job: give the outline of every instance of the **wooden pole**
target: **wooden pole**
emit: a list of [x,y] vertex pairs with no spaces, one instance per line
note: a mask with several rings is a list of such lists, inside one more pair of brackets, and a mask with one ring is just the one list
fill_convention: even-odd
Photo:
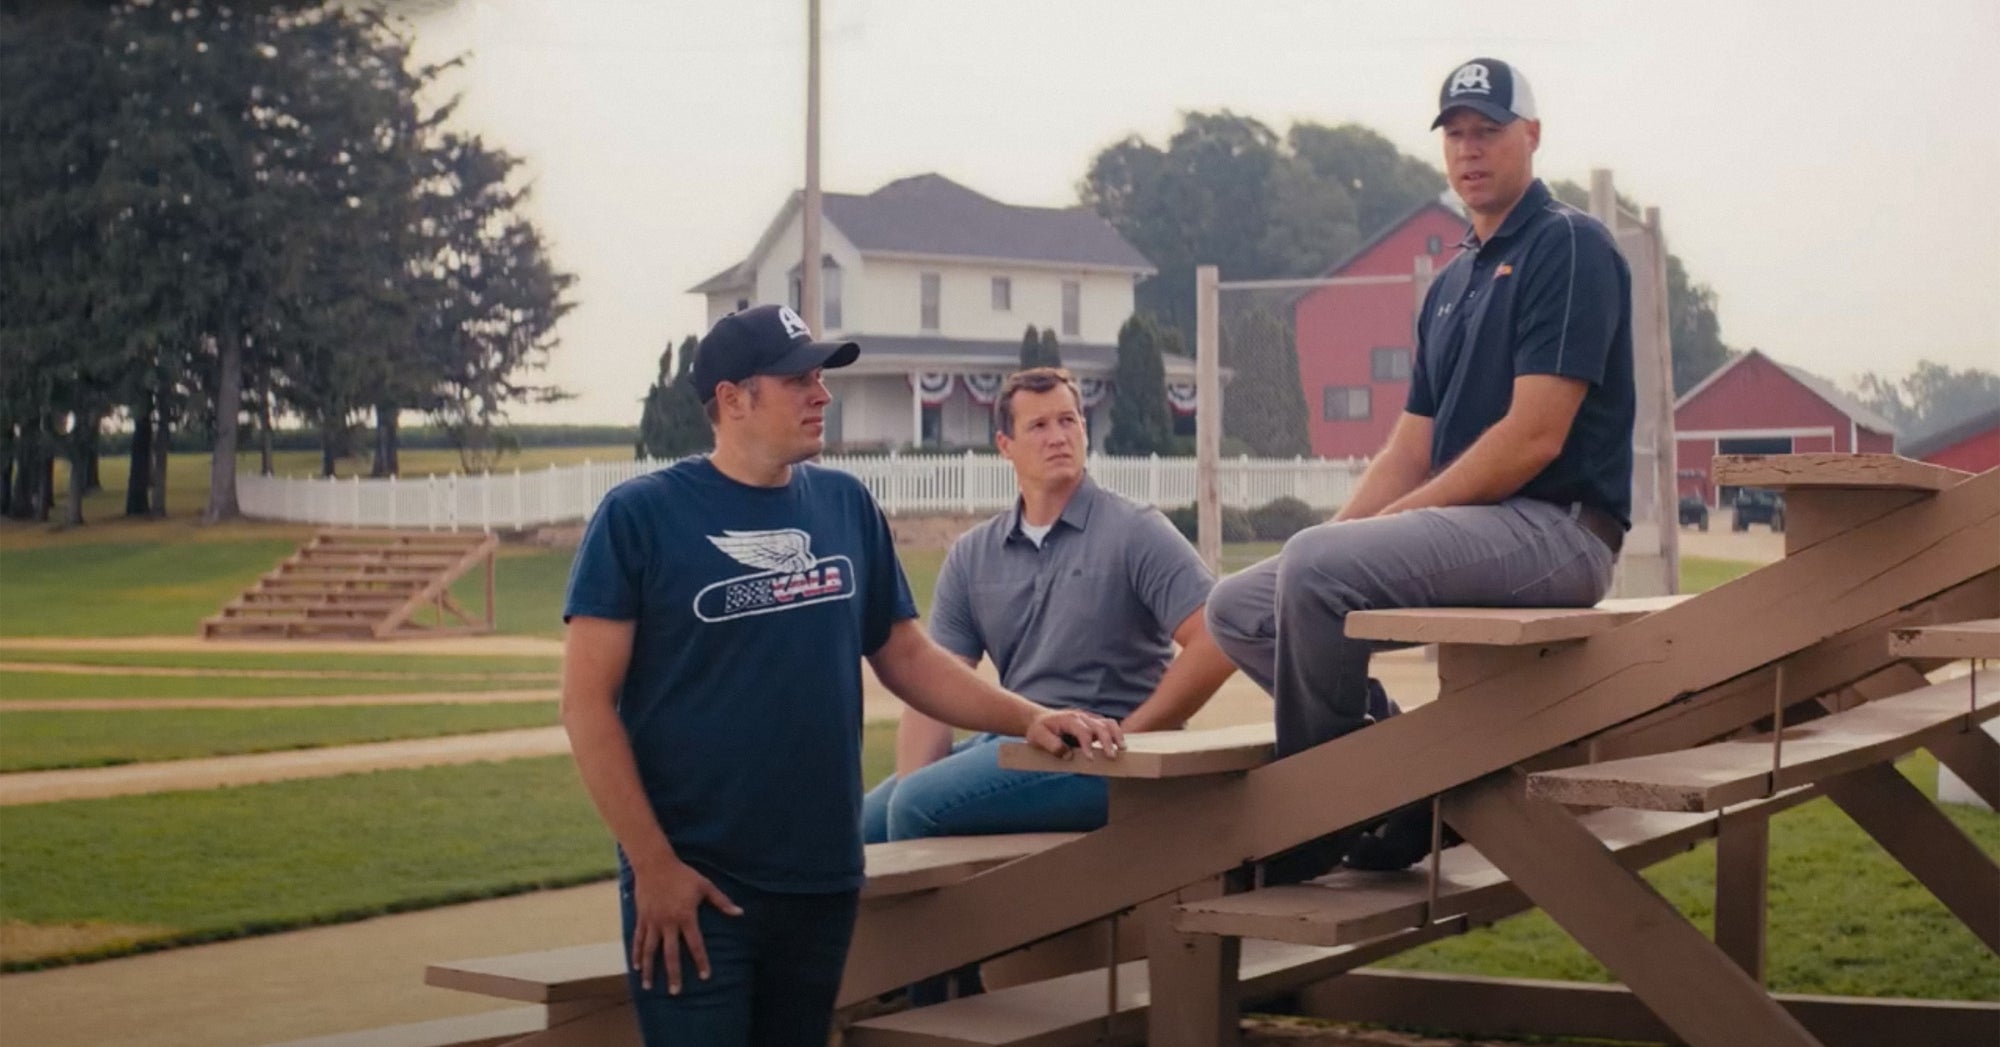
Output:
[[821,273],[821,204],[819,143],[820,121],[820,0],[808,0],[808,45],[805,185],[802,217],[801,308],[802,318],[816,336],[823,333]]
[[1656,356],[1659,422],[1655,429],[1661,544],[1660,553],[1664,561],[1667,593],[1678,593],[1680,589],[1680,572],[1678,508],[1677,443],[1674,416],[1674,392],[1667,252],[1659,208],[1649,206],[1645,212],[1645,224],[1653,254],[1652,272],[1654,309],[1647,321],[1655,325],[1660,352]]
[[1196,338],[1197,385],[1196,427],[1197,431],[1197,473],[1198,547],[1201,557],[1213,572],[1220,573],[1221,521],[1217,484],[1222,408],[1219,378],[1219,273],[1215,265],[1197,267]]

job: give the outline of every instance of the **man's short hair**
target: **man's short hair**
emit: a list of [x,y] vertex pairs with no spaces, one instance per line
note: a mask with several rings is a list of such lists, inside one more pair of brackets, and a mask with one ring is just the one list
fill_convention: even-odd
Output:
[[1013,435],[1012,397],[1019,391],[1043,393],[1059,387],[1067,387],[1076,401],[1079,414],[1083,412],[1081,391],[1072,374],[1065,368],[1039,367],[1019,371],[1009,375],[995,401],[996,431],[1009,437]]

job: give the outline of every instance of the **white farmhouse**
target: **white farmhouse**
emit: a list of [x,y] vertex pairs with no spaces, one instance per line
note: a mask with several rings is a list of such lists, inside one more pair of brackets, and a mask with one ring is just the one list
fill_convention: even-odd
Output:
[[[1094,444],[1109,433],[1108,406],[1118,330],[1133,313],[1135,282],[1154,272],[1150,262],[1091,210],[1026,207],[1000,203],[934,173],[894,181],[866,195],[823,194],[823,336],[853,339],[863,347],[858,363],[827,375],[835,403],[828,413],[828,445],[849,450],[986,445],[992,434],[990,405],[1004,375],[1018,368],[1021,338],[1027,325],[1056,331],[1062,360],[1084,386]],[[706,297],[708,323],[752,303],[784,302],[799,307],[803,195],[795,192],[745,259],[690,289]],[[1178,403],[1190,403],[1194,361],[1169,355],[1164,363]]]

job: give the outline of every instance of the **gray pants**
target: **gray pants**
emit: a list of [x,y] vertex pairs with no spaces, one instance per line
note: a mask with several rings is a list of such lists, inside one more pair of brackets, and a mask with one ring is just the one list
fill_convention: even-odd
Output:
[[1275,699],[1277,754],[1285,757],[1366,726],[1368,662],[1376,644],[1345,638],[1344,617],[1355,610],[1443,606],[1547,607],[1592,606],[1608,591],[1616,556],[1561,506],[1518,497],[1496,505],[1430,509],[1312,527],[1293,536],[1278,555],[1218,582],[1207,603],[1207,626],[1222,650]]

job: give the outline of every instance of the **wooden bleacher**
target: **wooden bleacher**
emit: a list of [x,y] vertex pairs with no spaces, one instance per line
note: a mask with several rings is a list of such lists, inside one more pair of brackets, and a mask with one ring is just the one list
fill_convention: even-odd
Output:
[[[1106,775],[1112,816],[1106,828],[870,900],[859,922],[840,999],[851,1018],[845,1042],[856,1047],[1140,1044],[1195,1047],[1235,1043],[1239,1009],[1252,1002],[1330,1018],[1427,1026],[1461,1034],[1666,1038],[1703,1047],[1976,1043],[2000,1026],[2000,1002],[1855,999],[1772,994],[1763,987],[1768,821],[1809,798],[1830,797],[1995,951],[2000,951],[2000,869],[1892,767],[1896,756],[1925,747],[1990,800],[2000,800],[2000,745],[1976,726],[2000,709],[1984,673],[1927,679],[1950,659],[1992,656],[2000,605],[2000,470],[1975,477],[1880,455],[1717,459],[1718,482],[1787,489],[1786,558],[1705,594],[1581,610],[1441,609],[1356,613],[1346,623],[1351,635],[1439,646],[1439,700],[1288,759],[1274,760],[1270,726],[1133,736],[1125,759],[1060,762],[1020,745],[1002,751],[1006,765]],[[1623,987],[1367,971],[1354,968],[1534,906],[1544,910],[1623,982]],[[1340,872],[1305,885],[1239,891],[1247,864],[1426,799],[1467,841],[1402,874]],[[869,1000],[918,979],[1107,921],[1135,931],[1146,953],[896,1015],[862,1016]],[[1716,847],[1715,934],[1702,934],[1637,877],[1637,869],[1708,840]],[[513,1042],[534,1047],[637,1042],[614,943],[593,960],[600,1007]]]
[[[328,530],[319,533],[202,624],[205,638],[252,637],[383,639],[488,633],[494,628],[494,571],[498,537],[481,533],[402,531]],[[462,575],[484,565],[484,614],[476,618],[455,600],[450,588]]]

